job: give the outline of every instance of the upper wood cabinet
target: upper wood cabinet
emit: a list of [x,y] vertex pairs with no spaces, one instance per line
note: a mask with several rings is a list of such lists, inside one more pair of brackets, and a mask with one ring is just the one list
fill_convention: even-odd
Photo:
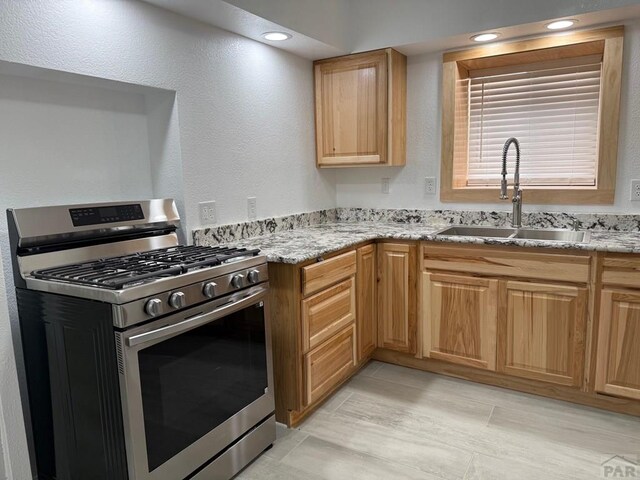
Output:
[[598,392],[640,400],[640,292],[636,291],[613,289],[602,289],[597,354],[595,388]]
[[416,353],[416,327],[417,309],[416,286],[417,262],[417,246],[411,244],[389,243],[380,243],[378,247],[378,347],[409,353]]
[[370,244],[357,249],[357,271],[356,282],[357,298],[356,309],[357,315],[356,323],[358,354],[358,361],[361,362],[368,358],[376,347],[377,326],[376,307],[376,285],[377,281],[376,266],[376,248],[375,244]]
[[424,302],[423,356],[490,370],[496,370],[496,330],[498,305],[498,280],[458,275],[423,273]]
[[565,385],[579,387],[582,381],[584,368],[584,338],[586,321],[587,289],[583,287],[511,281],[501,282],[501,313],[499,321],[498,358],[498,370],[512,375]]
[[317,165],[321,167],[370,166],[400,166],[405,164],[406,150],[406,57],[392,48],[314,62]]

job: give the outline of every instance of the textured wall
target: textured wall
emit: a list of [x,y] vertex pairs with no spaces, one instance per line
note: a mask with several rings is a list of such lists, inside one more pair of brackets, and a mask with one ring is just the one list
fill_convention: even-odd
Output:
[[67,0],[31,1],[0,0],[0,59],[4,60],[173,90],[177,92],[186,213],[189,226],[198,224],[197,205],[198,201],[217,200],[218,220],[225,223],[246,219],[246,196],[257,196],[257,214],[261,217],[335,206],[334,172],[319,172],[314,165],[312,71],[310,62],[266,45],[176,15],[137,1],[83,1]]
[[[407,164],[404,168],[362,169],[343,170],[337,178],[337,203],[339,207],[431,208],[447,208],[476,210],[488,209],[511,210],[510,203],[497,201],[493,204],[474,204],[440,203],[439,194],[427,195],[424,191],[424,176],[436,177],[439,191],[441,127],[441,107],[440,103],[442,54],[426,54],[408,58],[407,155]],[[626,25],[621,108],[616,198],[613,206],[588,206],[532,205],[528,203],[525,186],[524,191],[524,211],[548,211],[640,213],[640,202],[630,202],[630,178],[640,178],[640,136],[637,131],[640,120],[640,96],[638,92],[640,73],[640,21]],[[390,178],[390,194],[381,194],[381,180],[384,176]],[[523,152],[522,163],[527,161],[526,152]]]

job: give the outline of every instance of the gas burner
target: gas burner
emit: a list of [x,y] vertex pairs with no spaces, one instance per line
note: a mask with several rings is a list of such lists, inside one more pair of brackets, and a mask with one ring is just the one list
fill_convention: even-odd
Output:
[[258,255],[259,250],[218,246],[214,247],[200,246],[175,246],[127,255],[33,271],[32,276],[38,279],[60,281],[71,283],[117,290],[134,286],[168,277],[180,275],[195,270],[212,267]]

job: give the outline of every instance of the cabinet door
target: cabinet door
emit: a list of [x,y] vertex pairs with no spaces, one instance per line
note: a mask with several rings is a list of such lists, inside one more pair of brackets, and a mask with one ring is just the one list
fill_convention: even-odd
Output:
[[360,362],[368,357],[376,347],[377,324],[376,309],[376,274],[375,263],[376,265],[375,245],[371,244],[357,249],[357,274],[356,281],[357,299],[356,316],[357,320],[358,360]]
[[417,246],[408,244],[382,243],[378,245],[378,347],[411,353],[416,353],[416,306],[417,302],[416,281],[417,262],[416,258]]
[[600,312],[595,389],[599,392],[640,400],[640,293],[622,290],[604,289],[601,294],[601,307]]
[[584,338],[586,314],[587,292],[586,288],[560,285],[508,281],[503,283],[500,299],[502,305],[499,324],[498,351],[498,370],[507,374],[565,385],[577,387],[581,385],[584,368]]
[[498,281],[487,279],[445,274],[423,273],[424,301],[423,355],[427,357],[495,371],[496,361],[496,337],[498,290]]
[[316,117],[317,163],[321,166],[384,164],[387,160],[387,54],[384,50],[328,60],[315,65]]

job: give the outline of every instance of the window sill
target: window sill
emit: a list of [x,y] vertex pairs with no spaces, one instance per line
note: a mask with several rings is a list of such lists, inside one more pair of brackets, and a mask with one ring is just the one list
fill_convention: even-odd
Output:
[[[544,188],[523,186],[523,204],[530,204],[589,205],[605,205],[614,203],[615,192],[611,190],[588,188]],[[445,202],[478,203],[500,203],[500,188],[448,188],[442,187],[440,194],[440,201]],[[512,186],[508,191],[511,197]]]

